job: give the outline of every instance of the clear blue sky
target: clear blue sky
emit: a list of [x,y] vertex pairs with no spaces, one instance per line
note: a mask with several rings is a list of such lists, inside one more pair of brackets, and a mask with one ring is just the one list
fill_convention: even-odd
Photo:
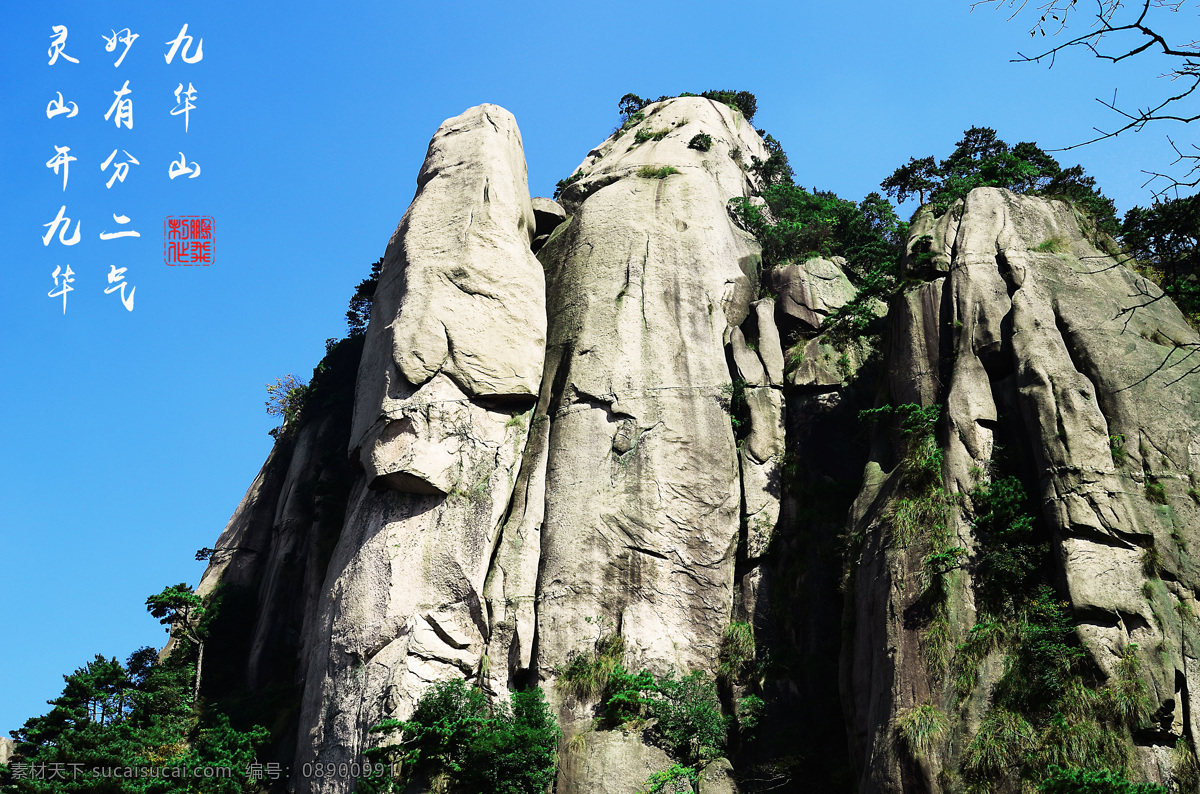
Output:
[[[961,2],[758,3],[740,9],[725,3],[431,3],[71,2],[9,3],[0,37],[0,369],[6,378],[0,397],[0,733],[13,731],[61,691],[61,677],[99,653],[123,659],[138,646],[162,643],[164,631],[143,609],[146,596],[180,580],[196,584],[203,569],[192,554],[215,540],[270,449],[264,384],[290,372],[307,378],[329,337],[344,335],[344,312],[353,288],[380,255],[410,199],[429,138],[444,119],[485,101],[513,111],[524,135],[532,194],[547,195],[617,123],[616,101],[627,91],[650,96],[723,87],[757,93],[758,124],[783,142],[800,182],[859,200],[909,156],[947,155],[965,127],[991,125],[1010,143],[1034,139],[1048,148],[1077,142],[1116,119],[1094,101],[1118,88],[1133,102],[1163,89],[1159,65],[1107,66],[1075,53],[1052,69],[1008,62],[1029,40],[1025,23]],[[1150,200],[1139,169],[1164,167],[1170,159],[1162,129],[1060,155],[1066,165],[1080,161],[1123,210]],[[215,218],[214,263],[206,268],[168,267],[163,260],[163,220],[170,215],[207,215]],[[185,22],[204,48],[201,62],[164,61],[167,46]],[[81,228],[78,245],[43,244],[42,236],[62,205]],[[135,111],[132,130],[102,118],[126,79]],[[110,190],[100,164],[116,149],[139,160]],[[136,290],[132,313],[104,288],[113,265]],[[138,35],[119,68],[102,37],[126,27]],[[67,26],[66,53],[80,62],[46,63],[53,25]],[[76,276],[64,316],[51,273],[69,264]],[[168,165],[181,152],[203,169],[199,178],[168,179]],[[58,91],[79,106],[78,116],[46,118],[45,107]],[[46,166],[58,145],[71,147],[68,186]],[[197,90],[186,133],[173,91],[190,83]],[[135,229],[141,237],[100,240],[99,233]]]

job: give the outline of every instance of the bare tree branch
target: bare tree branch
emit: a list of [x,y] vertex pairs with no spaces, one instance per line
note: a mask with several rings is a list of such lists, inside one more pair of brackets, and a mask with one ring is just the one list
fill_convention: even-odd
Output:
[[1176,198],[1179,198],[1179,188],[1192,188],[1200,186],[1200,146],[1192,144],[1190,149],[1195,150],[1198,154],[1184,154],[1179,148],[1175,141],[1168,136],[1168,141],[1178,157],[1170,164],[1173,165],[1190,161],[1191,165],[1189,170],[1181,175],[1173,177],[1156,171],[1142,171],[1151,177],[1141,187],[1145,187],[1158,179],[1168,180],[1169,184],[1164,188],[1153,192],[1155,198],[1160,199],[1169,192],[1173,190]]
[[[1094,128],[1099,134],[1085,141],[1053,151],[1065,151],[1118,136],[1129,131],[1139,131],[1150,122],[1175,122],[1185,124],[1200,120],[1200,113],[1185,108],[1186,101],[1200,94],[1200,41],[1182,44],[1169,40],[1168,35],[1179,24],[1162,18],[1164,14],[1179,12],[1193,0],[1140,0],[1132,4],[1118,0],[1095,0],[1087,31],[1033,55],[1018,54],[1014,62],[1039,63],[1047,61],[1052,68],[1059,53],[1074,47],[1082,47],[1101,60],[1118,63],[1140,55],[1167,57],[1176,63],[1161,76],[1173,81],[1184,80],[1184,88],[1152,105],[1132,110],[1117,106],[1115,92],[1112,102],[1097,98],[1098,102],[1125,119],[1119,127],[1108,132]],[[1067,30],[1068,23],[1084,13],[1079,0],[1045,0],[1036,6],[1039,17],[1029,30],[1031,36],[1056,36]],[[1191,163],[1190,169],[1180,177],[1149,170],[1147,184],[1163,179],[1167,186],[1155,192],[1158,197],[1173,189],[1195,187],[1200,183],[1200,154],[1185,154],[1171,141],[1178,157],[1173,164]],[[970,7],[993,6],[1011,10],[1010,21],[1034,4],[1032,0],[977,0]]]

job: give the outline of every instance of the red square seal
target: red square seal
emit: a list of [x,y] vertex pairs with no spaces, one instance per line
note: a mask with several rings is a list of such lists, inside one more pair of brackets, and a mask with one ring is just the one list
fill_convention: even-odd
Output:
[[213,217],[208,216],[167,216],[164,222],[164,261],[170,266],[209,266],[213,263],[215,246]]

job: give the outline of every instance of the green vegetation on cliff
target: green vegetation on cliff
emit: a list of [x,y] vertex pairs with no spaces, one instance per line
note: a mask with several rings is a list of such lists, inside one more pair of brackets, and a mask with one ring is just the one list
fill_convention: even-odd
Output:
[[1179,307],[1195,328],[1200,326],[1200,194],[1184,198],[1177,198],[1157,202],[1147,208],[1134,207],[1125,214],[1120,231],[1122,242],[1135,267],[1156,282]]
[[[1024,194],[1064,200],[1083,212],[1098,232],[1119,239],[1124,250],[1105,249],[1156,283],[1196,327],[1200,322],[1200,195],[1160,200],[1148,207],[1132,207],[1119,222],[1114,206],[1078,164],[1067,168],[1033,142],[1022,142],[1010,147],[989,127],[973,127],[965,131],[950,156],[938,162],[934,157],[912,158],[880,183],[886,194],[902,202],[914,196],[923,204],[931,204],[936,215],[942,214],[976,187],[998,187]],[[1062,241],[1046,240],[1034,250],[1061,254]],[[1155,298],[1147,294],[1131,302],[1131,307]]]
[[[219,703],[193,696],[198,668],[197,644],[179,643],[168,657],[160,660],[152,647],[135,651],[125,664],[100,656],[64,678],[65,688],[46,715],[30,718],[15,734],[15,752],[7,773],[0,777],[0,791],[10,794],[91,794],[96,791],[114,794],[162,794],[197,790],[195,779],[201,779],[206,793],[237,794],[259,790],[260,782],[247,775],[270,734],[260,725],[236,725]],[[183,633],[205,636],[217,611],[196,612],[188,589],[170,588],[147,601],[152,612],[169,600],[174,604],[169,620],[179,633],[183,623],[193,622]],[[186,621],[181,612],[192,612]]]
[[[725,751],[732,719],[722,713],[721,701],[714,678],[700,671],[693,671],[680,678],[671,675],[656,677],[646,670],[630,671],[624,667],[624,642],[616,633],[604,633],[594,642],[594,650],[575,654],[558,677],[561,690],[582,701],[598,699],[596,727],[611,728],[654,720],[650,738],[678,760],[692,766],[720,756]],[[737,661],[730,661],[730,668],[748,663],[743,657],[747,652],[743,640]]]
[[878,300],[888,300],[900,284],[899,269],[908,224],[899,220],[891,203],[877,193],[872,193],[856,204],[828,191],[810,191],[791,183],[790,176],[785,180],[764,187],[760,194],[764,203],[760,205],[747,199],[733,199],[730,206],[746,228],[752,232],[762,247],[763,270],[816,257],[844,257],[847,261],[846,274],[857,289],[856,297],[835,311],[824,323],[821,330],[840,342],[871,334],[876,315],[873,306]]
[[1083,209],[1093,220],[1100,231],[1112,235],[1119,231],[1113,203],[1096,188],[1095,179],[1086,175],[1080,165],[1065,168],[1033,142],[1022,142],[1012,147],[998,138],[995,130],[985,127],[973,127],[966,130],[950,156],[938,162],[934,157],[912,158],[880,184],[886,193],[902,202],[914,195],[921,204],[932,203],[936,215],[942,215],[956,201],[963,198],[976,187],[1001,187],[1020,193],[1067,200]]
[[[747,122],[752,120],[757,110],[757,99],[753,93],[746,91],[722,90],[709,90],[701,94],[685,93],[676,96],[681,97],[691,97],[698,96],[728,105],[742,113]],[[658,102],[673,98],[665,95],[652,100],[642,98],[629,92],[618,101],[618,108],[623,120],[627,120],[653,102]]]
[[399,769],[397,777],[389,774],[360,778],[357,790],[368,794],[403,791],[409,783],[425,784],[439,791],[449,790],[463,794],[543,794],[554,783],[560,732],[539,688],[513,692],[508,702],[491,702],[483,692],[456,678],[432,685],[420,698],[412,716],[408,721],[386,720],[370,730],[396,741],[367,750],[366,760],[388,770]]
[[[1136,644],[1126,647],[1116,675],[1105,682],[1080,643],[1068,604],[1056,596],[1054,566],[1046,533],[1033,512],[1020,480],[1009,473],[974,488],[969,498],[978,545],[972,567],[978,609],[977,622],[956,650],[952,670],[957,696],[964,700],[974,691],[982,662],[993,653],[1003,654],[1003,673],[992,687],[990,703],[979,728],[967,745],[962,764],[963,779],[978,790],[989,790],[1014,779],[1040,785],[1042,791],[1166,791],[1160,787],[1135,788],[1121,777],[1129,771],[1134,735],[1149,727],[1150,699],[1140,678]],[[1130,788],[1071,788],[1085,783],[1093,772]]]

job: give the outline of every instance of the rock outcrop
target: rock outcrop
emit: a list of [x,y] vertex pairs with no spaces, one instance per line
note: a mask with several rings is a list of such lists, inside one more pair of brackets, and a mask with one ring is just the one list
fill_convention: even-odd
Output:
[[[405,719],[428,684],[451,677],[479,677],[490,630],[484,590],[490,565],[516,480],[529,429],[528,416],[540,383],[545,341],[545,291],[541,267],[529,249],[535,229],[520,135],[511,113],[485,104],[445,122],[434,137],[418,180],[418,192],[385,253],[358,378],[351,446],[365,471],[350,499],[345,528],[330,560],[307,658],[298,763],[359,760],[371,726],[385,718]],[[342,791],[350,780],[300,780],[296,790]]]
[[[579,167],[584,177],[564,191],[563,203],[572,216],[539,253],[546,266],[551,322],[548,341],[546,383],[550,427],[539,617],[539,665],[551,671],[588,645],[595,632],[584,618],[607,618],[622,635],[631,658],[657,672],[712,668],[728,618],[740,507],[738,458],[723,396],[732,381],[723,342],[747,317],[757,275],[757,244],[729,220],[725,206],[730,197],[747,195],[753,183],[728,153],[735,147],[765,157],[755,130],[729,107],[696,97],[649,105],[639,126],[598,146]],[[715,140],[708,153],[688,148],[689,139],[706,132]],[[668,135],[638,145],[635,134],[642,127]],[[638,172],[666,166],[678,171],[660,178]]]
[[[972,748],[983,726],[1021,710],[1001,696],[1036,595],[1084,653],[1067,665],[1076,696],[1094,705],[1131,692],[1146,720],[1071,712],[1117,738],[1131,779],[1171,781],[1197,740],[1192,728],[1200,685],[1200,570],[1188,550],[1200,542],[1200,379],[1187,357],[1200,340],[1158,288],[1126,268],[1069,205],[980,188],[939,217],[924,209],[913,220],[904,270],[908,285],[856,338],[830,325],[856,297],[861,275],[838,256],[783,263],[762,273],[760,245],[738,222],[738,198],[756,202],[767,146],[735,108],[697,96],[654,102],[588,154],[556,201],[529,197],[520,132],[508,111],[485,104],[444,122],[431,142],[414,198],[387,247],[366,334],[333,346],[301,418],[287,426],[219,541],[199,591],[238,607],[214,627],[203,692],[214,697],[235,686],[284,695],[272,757],[290,765],[356,763],[380,738],[369,729],[386,718],[405,720],[430,684],[463,678],[497,700],[533,684],[542,687],[563,731],[556,791],[638,792],[676,761],[651,723],[604,720],[603,694],[565,675],[608,643],[628,671],[720,677],[722,707],[741,737],[690,770],[701,792],[802,791],[854,777],[859,792],[958,791],[964,783],[1016,790],[1016,772],[981,768]],[[988,580],[1000,483],[1026,543],[1027,594],[996,595]],[[292,775],[288,791],[339,794],[354,789],[353,777]],[[917,716],[927,721],[920,742],[909,731]],[[870,434],[859,412],[875,405]]]
[[843,271],[846,263],[843,258],[837,257],[833,260],[814,258],[801,263],[794,263],[774,268],[770,274],[771,285],[779,297],[780,309],[784,315],[791,317],[806,325],[809,330],[816,331],[833,312],[853,299],[857,291]]
[[[583,176],[563,192],[562,204],[571,215],[538,253],[546,267],[550,318],[543,400],[549,425],[538,601],[538,670],[553,691],[556,673],[595,641],[598,623],[624,638],[627,665],[659,674],[714,669],[724,633],[730,621],[740,522],[749,503],[766,534],[777,516],[778,495],[761,495],[767,476],[758,470],[782,456],[776,438],[783,401],[764,395],[754,401],[755,452],[739,457],[727,407],[733,383],[725,347],[751,312],[760,261],[756,242],[732,223],[725,208],[730,198],[748,196],[755,182],[730,153],[767,157],[756,131],[731,108],[699,97],[651,104],[638,125],[596,147],[576,171]],[[594,703],[558,695],[560,721],[568,737],[590,724]],[[579,791],[596,784],[577,777],[585,767],[563,766],[559,787]],[[638,779],[605,778],[615,791],[644,785],[645,775]],[[687,146],[700,133],[713,138],[708,152]],[[759,356],[743,347],[740,351],[764,373]],[[770,362],[778,376],[781,351]]]
[[[1154,724],[1134,730],[1128,741],[1135,776],[1170,781],[1173,749],[1196,741],[1187,727],[1195,710],[1196,628],[1192,607],[1199,582],[1187,548],[1200,540],[1200,513],[1188,491],[1200,443],[1200,377],[1181,359],[1200,340],[1156,286],[1124,267],[1081,232],[1087,222],[1065,204],[981,187],[936,220],[926,210],[914,220],[909,259],[910,275],[926,279],[893,305],[886,394],[892,405],[944,406],[935,441],[943,449],[932,497],[939,514],[906,536],[905,511],[922,498],[904,483],[914,464],[881,440],[851,518],[851,534],[862,539],[847,609],[855,630],[844,650],[844,685],[853,753],[860,768],[859,792],[950,790],[989,706],[989,694],[1003,671],[1003,644],[977,658],[963,659],[969,631],[977,620],[1002,620],[986,612],[986,571],[965,561],[980,559],[990,541],[979,536],[982,491],[1007,473],[1029,483],[1032,517],[1043,527],[1047,557],[1042,561],[1068,602],[1097,688],[1111,682],[1144,688]],[[931,751],[914,753],[897,740],[901,716],[933,707],[951,719]],[[965,560],[943,576],[930,573],[929,554],[949,551]],[[947,666],[962,665],[979,680],[969,692],[954,691]],[[930,581],[944,588],[931,601]]]

